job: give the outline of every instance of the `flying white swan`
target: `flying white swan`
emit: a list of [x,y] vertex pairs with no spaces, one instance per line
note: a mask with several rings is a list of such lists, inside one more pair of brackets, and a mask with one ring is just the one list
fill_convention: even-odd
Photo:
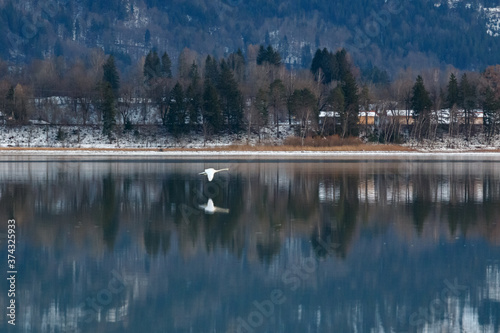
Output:
[[229,209],[215,207],[212,199],[208,199],[208,200],[207,204],[199,205],[200,210],[201,209],[204,209],[205,213],[209,214],[220,213],[229,213]]
[[227,168],[222,169],[218,170],[216,170],[213,168],[209,168],[207,169],[206,169],[202,172],[198,174],[203,175],[207,175],[208,179],[208,181],[212,181],[214,177],[215,173],[222,171],[229,171],[229,169]]

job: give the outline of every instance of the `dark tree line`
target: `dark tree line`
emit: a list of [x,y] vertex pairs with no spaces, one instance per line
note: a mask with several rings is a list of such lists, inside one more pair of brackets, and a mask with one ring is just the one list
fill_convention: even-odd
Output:
[[[189,73],[189,84],[185,90],[179,80],[167,95],[168,100],[164,123],[170,132],[176,136],[197,128],[201,125],[205,135],[224,133],[239,133],[244,129],[243,116],[243,96],[234,77],[234,73],[229,62],[223,59],[219,62],[211,56],[207,56],[205,62],[204,85],[200,86],[200,77],[197,63],[192,63]],[[147,70],[148,63],[145,63],[145,76],[148,77]],[[166,84],[163,89],[169,89]]]
[[359,94],[357,82],[352,72],[352,65],[346,50],[342,49],[334,53],[330,52],[325,48],[322,50],[318,49],[315,54],[310,69],[316,81],[326,85],[333,83],[337,85],[336,88],[332,89],[327,102],[330,109],[337,113],[333,119],[340,119],[339,124],[335,120],[333,126],[334,133],[338,124],[340,128],[340,133],[343,137],[348,136],[355,136],[359,134],[359,122],[358,118],[359,108]]
[[[176,71],[168,54],[153,49],[137,64],[135,73],[120,73],[115,56],[97,52],[86,62],[79,60],[69,64],[59,57],[49,60],[37,61],[15,72],[9,71],[6,63],[0,62],[0,104],[8,123],[27,123],[31,118],[57,124],[102,124],[103,133],[112,140],[118,130],[129,130],[140,124],[161,124],[165,131],[175,137],[192,135],[207,138],[219,135],[253,133],[280,136],[283,130],[294,129],[298,137],[338,135],[344,138],[360,136],[382,142],[400,141],[409,138],[434,140],[446,133],[452,137],[470,138],[482,130],[489,140],[500,132],[500,66],[489,67],[483,72],[460,72],[452,68],[447,79],[440,80],[439,70],[435,69],[416,75],[410,69],[389,81],[387,73],[375,66],[361,72],[354,64],[351,56],[344,48],[333,52],[326,49],[317,49],[308,70],[287,69],[282,63],[279,52],[272,47],[261,45],[250,50],[246,55],[240,50],[220,59],[212,55],[201,57],[187,48],[179,58]],[[71,106],[58,111],[52,100],[56,96]],[[366,111],[376,112],[376,118],[370,122]]]
[[[440,92],[442,102],[441,109],[431,100],[431,94],[426,88],[422,76],[418,75],[412,89],[410,105],[413,112],[414,123],[413,128],[413,137],[420,139],[434,139],[439,126],[447,128],[450,136],[456,136],[460,134],[468,140],[480,126],[488,139],[499,133],[500,101],[499,87],[500,78],[498,65],[487,68],[478,78],[470,79],[467,73],[462,74],[459,81],[454,73],[450,73],[448,84]],[[478,119],[479,115],[483,119]]]
[[262,44],[259,49],[259,52],[257,56],[257,64],[260,65],[264,64],[266,62],[272,65],[279,66],[281,63],[281,57],[278,51],[276,51],[269,45],[266,49]]

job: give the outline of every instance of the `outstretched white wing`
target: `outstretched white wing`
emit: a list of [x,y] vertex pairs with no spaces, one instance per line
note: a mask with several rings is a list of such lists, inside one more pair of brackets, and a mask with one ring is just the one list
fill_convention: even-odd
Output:
[[205,172],[201,172],[200,175],[207,175],[208,181],[212,181],[214,177],[215,173],[223,171],[229,171],[229,169],[227,168],[222,169],[218,170],[216,170],[213,168],[208,168],[203,171]]

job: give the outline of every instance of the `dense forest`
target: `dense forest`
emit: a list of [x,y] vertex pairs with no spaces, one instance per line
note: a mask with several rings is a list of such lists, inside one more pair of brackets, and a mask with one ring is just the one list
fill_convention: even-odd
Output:
[[4,122],[9,125],[26,124],[33,121],[56,125],[98,125],[111,142],[119,132],[132,130],[139,125],[157,126],[165,134],[175,137],[210,137],[231,134],[254,134],[260,136],[262,131],[272,131],[278,139],[283,129],[292,129],[303,146],[305,138],[324,137],[335,135],[343,138],[360,136],[368,141],[400,143],[409,140],[438,139],[444,136],[469,139],[479,133],[489,140],[495,137],[500,129],[500,66],[491,66],[481,72],[460,71],[452,67],[442,70],[434,68],[418,72],[408,69],[399,71],[393,80],[387,72],[375,66],[362,71],[354,63],[352,55],[345,49],[334,51],[317,49],[308,69],[287,69],[279,52],[271,46],[251,46],[246,57],[241,50],[222,58],[207,55],[203,57],[188,48],[184,49],[175,65],[167,52],[153,49],[127,72],[121,73],[117,65],[115,56],[96,50],[86,59],[67,61],[62,57],[34,61],[13,71],[6,62],[0,63],[0,101]]
[[115,55],[120,70],[127,69],[153,48],[167,51],[175,61],[184,48],[220,58],[241,49],[245,54],[251,45],[269,44],[279,51],[285,64],[290,67],[308,68],[315,49],[324,47],[334,50],[344,46],[355,56],[357,64],[363,68],[373,64],[395,74],[398,68],[410,66],[419,70],[430,66],[439,67],[450,65],[463,70],[483,70],[489,65],[495,64],[500,44],[497,28],[498,16],[492,9],[499,4],[493,0],[453,1],[352,0],[330,1],[303,1],[293,0],[288,2],[227,0],[209,1],[203,0],[189,1],[175,0],[166,2],[155,0],[122,1],[27,0],[16,2],[9,0],[0,2],[0,57],[14,63],[28,63],[34,59],[45,59],[55,56],[63,56],[67,59],[73,59],[96,48]]
[[278,139],[292,129],[303,145],[306,137],[359,136],[369,141],[398,143],[413,139],[438,139],[444,136],[470,138],[481,132],[489,140],[498,134],[500,122],[500,66],[496,65],[497,41],[488,10],[494,3],[446,4],[417,1],[412,3],[351,1],[332,4],[320,1],[305,3],[293,1],[285,4],[257,1],[248,3],[237,0],[209,3],[176,1],[166,4],[154,1],[125,2],[117,0],[102,2],[88,0],[80,3],[67,0],[47,2],[29,1],[18,3],[7,1],[0,5],[0,38],[5,38],[0,54],[0,108],[3,123],[17,125],[35,121],[55,125],[98,125],[111,142],[120,130],[128,131],[139,125],[159,126],[162,132],[177,138],[188,135],[206,138],[228,134],[251,134],[272,133]]

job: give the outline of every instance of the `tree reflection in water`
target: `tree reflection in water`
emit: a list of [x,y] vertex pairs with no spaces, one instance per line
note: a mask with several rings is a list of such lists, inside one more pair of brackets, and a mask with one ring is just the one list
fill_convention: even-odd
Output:
[[[309,163],[267,162],[242,163],[207,191],[206,180],[196,175],[203,163],[118,163],[114,162],[88,163],[40,163],[24,169],[13,179],[4,164],[0,164],[0,214],[4,220],[14,216],[18,222],[24,275],[19,282],[21,301],[33,305],[29,310],[32,315],[23,319],[25,327],[37,327],[44,322],[56,331],[78,316],[79,303],[106,286],[107,270],[118,269],[132,285],[103,311],[102,320],[91,325],[97,331],[136,331],[143,328],[145,319],[166,331],[232,331],[238,317],[255,311],[254,302],[266,300],[274,289],[282,290],[287,299],[260,328],[278,332],[329,331],[369,331],[376,327],[392,330],[420,331],[425,327],[450,327],[456,311],[473,313],[474,327],[498,332],[500,292],[498,263],[490,261],[500,256],[500,172],[495,163],[443,162],[343,162],[313,162]],[[414,326],[409,318],[420,309],[428,310],[444,287],[444,282],[458,279],[470,291],[446,299],[448,306],[437,315]],[[317,259],[317,267],[312,273],[297,272],[300,283],[297,291],[292,291],[282,277],[310,257]],[[228,214],[205,214],[197,208],[210,198],[216,206],[229,208]],[[191,207],[193,212],[187,220],[181,207]]]

